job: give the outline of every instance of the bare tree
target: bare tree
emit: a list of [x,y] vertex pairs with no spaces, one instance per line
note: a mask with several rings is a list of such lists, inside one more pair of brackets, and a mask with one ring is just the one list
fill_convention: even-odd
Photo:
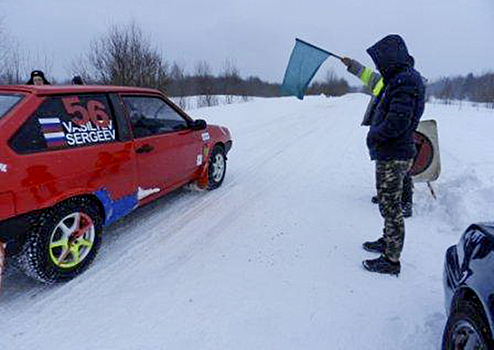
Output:
[[3,19],[0,18],[0,81],[3,83],[10,84],[19,83],[21,79],[21,71],[20,56],[18,46],[7,32],[7,30],[3,22]]
[[445,101],[446,104],[450,104],[451,102],[454,98],[454,84],[451,80],[450,78],[444,78],[441,83],[442,87],[440,91],[438,92],[437,97]]
[[233,60],[228,59],[224,61],[222,79],[223,77],[223,89],[225,94],[226,102],[229,104],[233,102],[233,96],[240,94],[240,88],[241,82],[240,73]]
[[46,78],[52,83],[57,83],[51,75],[53,67],[53,57],[50,57],[48,52],[44,51],[42,54],[38,51],[27,51],[21,58],[18,52],[19,60],[25,67],[24,71],[29,75],[31,71],[36,70],[42,70],[44,73]]
[[9,84],[21,84],[25,82],[26,78],[26,71],[23,67],[22,59],[19,48],[17,44],[12,44],[7,53],[2,64],[3,68],[1,76],[4,83]]
[[189,95],[188,86],[186,79],[185,69],[184,65],[174,62],[171,68],[170,75],[171,82],[170,87],[170,91],[172,95],[178,97],[178,102],[179,106],[183,109],[188,109],[189,105],[187,96]]
[[73,60],[69,68],[71,76],[80,76],[85,83],[86,84],[97,84],[99,83],[97,75],[93,73],[93,68],[89,62],[87,58],[87,54],[85,54],[78,58]]
[[340,96],[345,94],[349,92],[350,90],[348,83],[343,79],[338,78],[332,69],[330,69],[326,72],[326,76],[324,82],[314,82],[309,88],[307,93],[312,95],[317,94],[324,94],[327,96]]
[[0,76],[3,76],[5,68],[7,54],[8,52],[8,46],[7,37],[3,23],[3,19],[0,18]]
[[121,26],[113,25],[106,34],[90,43],[90,50],[79,60],[72,65],[72,70],[87,80],[106,84],[135,86],[156,88],[164,91],[169,82],[168,64],[163,60],[160,52],[152,46],[149,39],[144,36],[139,26],[134,21]]
[[52,67],[52,59],[49,58],[46,53],[41,54],[40,52],[21,52],[20,46],[17,40],[9,34],[3,23],[1,18],[0,21],[0,83],[11,84],[23,84],[28,80],[30,72],[35,69],[43,71],[48,78]]
[[218,103],[216,96],[214,94],[214,81],[209,64],[203,60],[196,63],[195,74],[197,85],[197,89],[200,96],[198,98],[198,107],[211,106],[217,105]]

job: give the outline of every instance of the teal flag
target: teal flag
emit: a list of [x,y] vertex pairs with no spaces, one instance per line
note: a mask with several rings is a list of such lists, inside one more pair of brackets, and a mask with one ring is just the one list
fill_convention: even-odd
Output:
[[281,88],[283,95],[292,95],[296,96],[300,99],[303,99],[306,90],[310,82],[323,62],[331,55],[339,57],[327,51],[296,38],[296,42],[291,54],[290,59],[285,74],[282,86]]

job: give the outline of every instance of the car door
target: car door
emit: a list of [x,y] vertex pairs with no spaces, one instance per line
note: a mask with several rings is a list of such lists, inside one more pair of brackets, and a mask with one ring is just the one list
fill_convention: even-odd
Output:
[[139,187],[146,192],[169,191],[191,180],[202,162],[202,141],[200,132],[193,130],[190,126],[192,121],[180,113],[177,107],[173,106],[167,101],[159,96],[151,95],[123,95],[122,99],[125,105],[134,137],[134,148],[137,159]]
[[9,140],[9,147],[16,162],[15,173],[16,183],[11,185],[16,188],[17,208],[20,213],[49,206],[65,198],[84,193],[93,193],[104,202],[107,212],[106,223],[111,222],[131,211],[136,202],[128,199],[136,196],[136,166],[130,137],[124,137],[121,128],[117,124],[116,116],[107,95],[98,93],[71,93],[73,94],[47,96],[40,100],[40,104],[21,124]]

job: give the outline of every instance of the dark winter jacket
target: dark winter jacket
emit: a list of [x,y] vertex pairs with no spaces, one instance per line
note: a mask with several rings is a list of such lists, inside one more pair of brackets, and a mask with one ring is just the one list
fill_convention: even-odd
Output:
[[397,35],[389,35],[375,44],[367,50],[384,80],[385,88],[373,113],[371,126],[367,135],[367,144],[372,160],[404,160],[413,158],[417,152],[413,140],[413,133],[416,129],[424,110],[425,98],[425,88],[420,74],[413,68],[414,62],[413,58],[409,55],[403,39]]

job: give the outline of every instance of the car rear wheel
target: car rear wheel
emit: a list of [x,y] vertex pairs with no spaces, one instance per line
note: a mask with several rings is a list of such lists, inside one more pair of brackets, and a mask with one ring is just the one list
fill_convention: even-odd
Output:
[[87,198],[73,198],[45,211],[31,228],[25,245],[21,253],[18,257],[18,264],[27,275],[46,283],[62,282],[72,279],[84,271],[93,260],[99,248],[101,242],[102,218],[94,202]]
[[209,159],[208,172],[208,189],[212,190],[220,187],[224,179],[226,172],[226,157],[225,152],[222,146],[218,145],[214,147]]
[[474,302],[464,300],[460,300],[455,310],[449,315],[443,335],[442,350],[458,350],[465,349],[485,350],[492,349],[493,344],[491,338],[489,327],[482,314]]

